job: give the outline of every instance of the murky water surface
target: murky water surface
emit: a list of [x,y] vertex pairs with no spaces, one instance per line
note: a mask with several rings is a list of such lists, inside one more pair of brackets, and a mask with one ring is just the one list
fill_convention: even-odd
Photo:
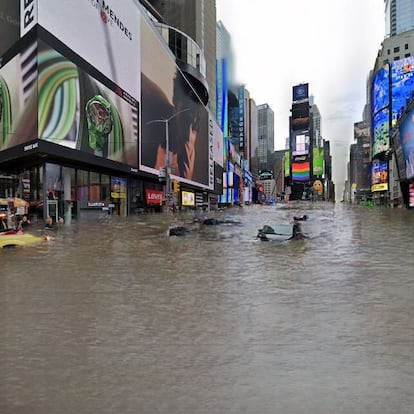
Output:
[[[319,414],[346,413],[414,413],[414,215],[412,211],[325,204],[293,204],[288,207],[254,206],[229,210],[218,215],[241,220],[241,225],[210,226],[182,237],[166,238],[168,224],[191,221],[192,215],[142,215],[125,219],[106,216],[85,219],[50,232],[52,238],[48,244],[0,252],[0,412],[5,414],[94,413],[232,414],[247,413]],[[308,240],[283,243],[266,243],[255,239],[258,228],[265,224],[289,222],[293,216],[304,213],[310,216],[303,226],[309,236]]]

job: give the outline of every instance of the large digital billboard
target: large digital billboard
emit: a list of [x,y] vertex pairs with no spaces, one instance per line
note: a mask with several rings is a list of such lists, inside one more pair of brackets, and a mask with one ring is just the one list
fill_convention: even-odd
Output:
[[313,158],[312,163],[313,171],[313,175],[321,177],[324,173],[324,149],[325,148],[322,147],[318,148],[313,148]]
[[380,110],[386,107],[390,104],[390,95],[389,91],[390,87],[389,66],[387,65],[377,71],[374,77],[372,85],[372,93],[373,97],[372,102],[373,102],[372,109],[372,114],[376,114]]
[[133,0],[123,0],[122,2],[114,0],[87,0],[74,2],[70,1],[60,1],[57,6],[56,0],[37,0],[38,8],[38,21],[40,25],[78,55],[137,100],[140,96],[140,76],[138,76],[140,65],[140,18],[141,12]]
[[302,100],[307,99],[308,99],[308,84],[306,83],[307,84],[302,84],[293,86],[293,102]]
[[0,151],[38,138],[71,148],[87,152],[132,166],[137,169],[138,163],[137,142],[138,120],[138,103],[131,97],[125,100],[121,89],[111,82],[106,85],[95,79],[79,66],[40,39],[17,55],[0,69],[0,79],[1,111],[0,128],[2,133],[0,141]]
[[126,164],[138,168],[138,158],[137,135],[138,129],[138,103],[130,96],[127,101],[120,89],[113,85],[104,85],[44,42],[39,41],[38,52],[38,134],[39,138]]
[[409,112],[404,119],[399,128],[399,133],[400,143],[402,151],[404,161],[405,173],[405,178],[410,179],[414,178],[414,108],[409,111]]
[[292,139],[291,144],[292,154],[293,156],[298,155],[304,155],[309,154],[310,148],[310,135],[308,130],[299,130],[297,131],[293,131],[292,134]]
[[305,102],[292,104],[292,110],[291,120],[292,130],[298,130],[308,128],[309,124],[309,105],[308,101]]
[[374,157],[378,154],[388,150],[390,146],[390,142],[389,133],[390,130],[389,125],[389,107],[386,107],[373,116],[373,145],[372,156]]
[[395,126],[399,117],[407,107],[407,103],[413,98],[414,84],[414,56],[410,56],[405,58],[395,61],[377,71],[373,79],[372,88],[372,116],[373,138],[373,157],[382,152],[387,151],[390,147],[390,128]]
[[211,179],[214,174],[214,164],[210,163],[209,117],[208,112],[178,68],[172,55],[151,26],[142,17],[141,26],[142,49],[141,96],[141,125],[140,170],[158,175],[160,169],[166,166],[167,152],[172,176],[179,177],[181,181],[213,189],[215,183]]
[[24,50],[13,58],[0,68],[0,151],[38,138],[37,119],[37,90],[36,86],[37,74],[37,42],[33,42]]
[[384,191],[388,191],[388,164],[386,161],[382,161],[374,160],[371,165],[372,166],[371,175],[371,192]]
[[309,157],[305,156],[300,156],[298,157],[293,157],[292,164],[292,180],[298,182],[310,181],[310,164]]
[[391,81],[392,89],[391,87],[392,103],[392,125],[395,126],[398,118],[406,107],[408,102],[413,98],[414,86],[414,55],[406,58],[395,61],[392,63],[391,76]]

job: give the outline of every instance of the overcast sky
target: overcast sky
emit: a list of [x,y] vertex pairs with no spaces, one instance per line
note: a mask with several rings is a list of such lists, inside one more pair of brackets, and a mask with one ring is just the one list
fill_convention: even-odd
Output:
[[[353,141],[353,124],[361,120],[366,97],[366,84],[369,72],[373,68],[377,54],[384,36],[384,0],[217,0],[217,20],[221,20],[231,35],[236,61],[236,81],[245,84],[256,104],[269,103],[275,114],[275,150],[285,149],[285,138],[289,135],[289,118],[292,99],[292,86],[301,83],[309,83],[309,93],[313,95],[322,117],[322,137],[330,141],[333,158],[333,178],[338,190],[343,188],[343,183],[346,177],[346,166],[349,156],[349,146]],[[337,201],[343,196],[337,192]]]

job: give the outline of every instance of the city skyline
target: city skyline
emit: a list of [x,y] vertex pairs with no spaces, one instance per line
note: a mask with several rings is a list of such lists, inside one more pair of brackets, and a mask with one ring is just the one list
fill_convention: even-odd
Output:
[[346,177],[346,166],[349,155],[349,146],[353,141],[353,124],[361,120],[366,98],[366,89],[369,72],[374,67],[375,59],[384,37],[384,0],[350,0],[346,2],[318,0],[311,3],[301,0],[291,3],[285,2],[282,7],[271,0],[258,0],[253,8],[249,0],[217,0],[217,20],[221,20],[231,35],[235,57],[236,81],[245,84],[256,104],[269,103],[275,114],[275,150],[284,148],[286,138],[289,134],[289,120],[293,86],[302,83],[309,83],[309,92],[320,109],[322,120],[322,137],[330,141],[333,160],[333,176],[339,199]]

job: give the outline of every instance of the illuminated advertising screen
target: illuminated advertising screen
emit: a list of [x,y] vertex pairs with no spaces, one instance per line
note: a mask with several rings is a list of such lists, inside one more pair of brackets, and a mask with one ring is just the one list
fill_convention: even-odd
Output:
[[374,160],[371,165],[371,192],[384,191],[388,191],[388,163],[384,161],[380,161]]
[[88,1],[73,1],[60,2],[57,8],[55,0],[37,0],[38,8],[38,21],[40,25],[74,52],[138,101],[140,96],[140,77],[138,76],[141,56],[140,51],[141,44],[140,33],[141,12],[133,0],[125,0],[121,2],[114,0]]
[[216,82],[217,82],[216,107],[216,118],[218,123],[220,127],[223,132],[224,136],[228,136],[228,120],[227,111],[228,107],[227,76],[227,59],[222,59],[217,61]]
[[38,57],[38,135],[41,139],[123,163],[137,168],[138,164],[137,130],[138,110],[138,104],[131,96],[128,101],[123,98],[123,94],[115,86],[111,88],[102,84],[61,54],[43,42],[39,40]]
[[405,178],[408,179],[414,178],[414,108],[410,110],[410,111],[404,119],[399,128],[399,137],[404,163]]
[[161,41],[154,29],[143,19],[141,23],[141,36],[142,40],[141,59],[141,126],[140,169],[149,173],[158,174],[161,168],[165,167],[168,154],[171,177],[181,177],[179,181],[213,189],[215,181],[210,179],[214,174],[214,163],[210,162],[209,116],[207,111],[192,88],[178,68],[170,52]]
[[289,177],[290,175],[290,152],[288,151],[286,151],[284,157],[284,171],[285,177]]
[[[36,86],[37,72],[37,61],[36,56],[37,42],[33,42],[29,47],[18,54],[0,68],[0,150],[4,150],[37,138],[38,137],[37,122],[37,90]],[[27,56],[33,56],[29,60]]]
[[297,131],[293,131],[292,134],[292,140],[291,144],[292,154],[293,156],[298,155],[305,155],[309,153],[310,149],[310,138],[309,131],[307,130],[301,130]]
[[294,130],[307,129],[309,125],[309,104],[307,100],[306,102],[300,103],[294,103],[291,110],[292,112],[291,119],[292,129]]
[[298,182],[310,181],[310,165],[309,158],[306,156],[296,156],[298,157],[293,157],[292,164],[292,180]]
[[386,107],[390,104],[389,87],[389,66],[387,65],[377,71],[374,77],[372,85],[372,102],[373,104],[372,109],[372,113],[375,114],[380,110]]
[[389,108],[385,108],[374,115],[373,121],[373,150],[372,156],[375,157],[375,155],[388,150],[390,146],[389,129]]
[[412,99],[412,94],[414,90],[414,55],[406,58],[395,61],[392,64],[391,74],[392,94],[392,125],[395,125],[398,117],[403,111],[407,107],[407,103]]
[[322,148],[313,148],[313,175],[316,176],[322,176],[324,173],[324,148],[320,147]]
[[185,206],[195,206],[195,195],[193,192],[183,191],[181,196],[182,198],[182,205]]
[[410,182],[412,183],[409,183],[409,207],[412,208],[414,207],[414,182]]
[[212,153],[213,157],[213,161],[222,167],[223,167],[224,163],[224,158],[225,154],[224,149],[223,133],[216,121],[210,116],[209,126],[210,125],[210,135],[212,139],[212,146],[210,149]]
[[299,85],[293,86],[293,101],[298,101],[306,99],[308,99],[308,84],[301,84]]
[[240,152],[244,152],[245,142],[245,111],[246,113],[245,106],[245,90],[244,86],[240,86],[238,90],[238,99],[239,103],[238,112],[238,128],[239,148]]

